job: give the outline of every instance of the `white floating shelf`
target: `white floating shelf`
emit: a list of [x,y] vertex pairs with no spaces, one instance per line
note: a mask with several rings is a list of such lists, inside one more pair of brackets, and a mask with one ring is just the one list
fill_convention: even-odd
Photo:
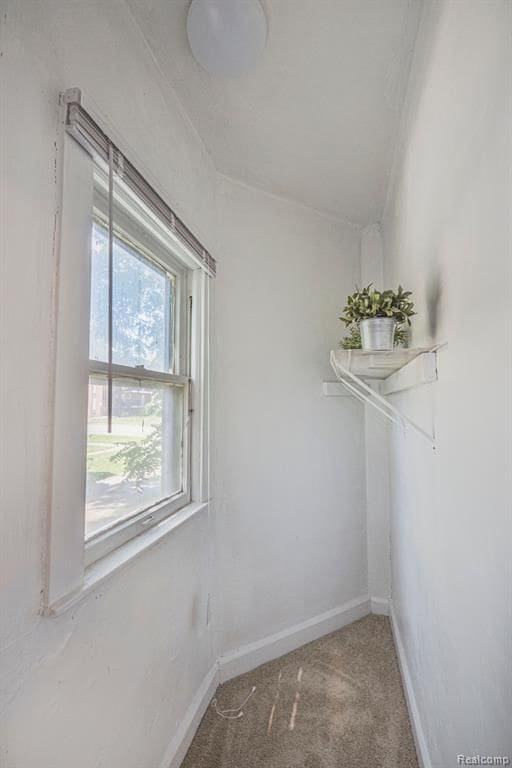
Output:
[[341,349],[332,351],[331,356],[332,365],[336,365],[343,369],[348,371],[361,378],[383,380],[395,373],[419,356],[430,351],[424,348],[413,349],[399,348],[392,351],[376,352],[369,352],[361,350],[345,350]]
[[330,359],[332,367],[341,385],[350,393],[365,403],[370,405],[392,422],[403,427],[411,427],[433,444],[434,437],[406,416],[386,398],[386,395],[426,383],[430,383],[437,380],[436,352],[423,348],[413,349],[400,348],[387,352],[368,352],[361,350],[332,350]]

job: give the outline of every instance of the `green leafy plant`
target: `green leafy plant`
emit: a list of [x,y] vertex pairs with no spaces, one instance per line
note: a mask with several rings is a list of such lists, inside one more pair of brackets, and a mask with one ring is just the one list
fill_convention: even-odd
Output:
[[391,290],[379,291],[372,288],[373,283],[361,289],[356,287],[356,291],[347,297],[347,302],[340,319],[348,327],[365,319],[380,317],[386,317],[395,319],[397,323],[410,325],[410,317],[415,315],[413,303],[410,299],[411,291],[406,291],[399,285],[396,291]]
[[361,337],[359,328],[358,324],[354,323],[349,328],[348,334],[341,340],[340,345],[343,349],[347,350],[352,349],[361,349]]
[[347,297],[346,305],[340,318],[348,329],[348,333],[342,340],[340,344],[344,349],[361,349],[361,341],[359,325],[361,320],[379,317],[388,317],[396,320],[394,339],[395,346],[403,346],[407,344],[408,338],[408,328],[411,324],[410,318],[415,315],[413,302],[409,299],[413,293],[404,290],[399,284],[397,291],[390,290],[380,291],[372,288],[373,283],[361,289],[356,287],[356,291]]

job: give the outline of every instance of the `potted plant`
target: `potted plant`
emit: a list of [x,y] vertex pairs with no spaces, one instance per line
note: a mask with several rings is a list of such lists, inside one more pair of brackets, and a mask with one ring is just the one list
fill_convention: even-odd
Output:
[[390,290],[380,291],[373,289],[371,284],[361,289],[357,288],[353,294],[348,296],[346,305],[340,318],[349,329],[349,333],[342,342],[342,346],[346,349],[354,349],[361,348],[366,351],[391,351],[395,344],[402,343],[407,339],[407,329],[411,324],[410,319],[415,313],[410,291],[404,291],[400,284],[396,291]]

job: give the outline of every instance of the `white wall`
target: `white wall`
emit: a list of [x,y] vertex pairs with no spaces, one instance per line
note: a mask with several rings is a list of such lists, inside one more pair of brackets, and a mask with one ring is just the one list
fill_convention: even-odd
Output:
[[402,408],[427,424],[432,418],[439,438],[436,453],[416,436],[394,435],[392,457],[392,597],[432,766],[443,768],[456,765],[456,754],[512,755],[512,703],[511,494],[511,229],[511,3],[507,0],[427,2],[415,61],[392,189],[384,220],[386,283],[400,282],[415,292],[419,315],[414,321],[414,343],[449,342],[439,356],[439,382],[395,397]]
[[211,638],[205,622],[211,578],[208,574],[210,525],[207,516],[195,517],[61,618],[40,618],[49,499],[53,321],[56,261],[53,243],[61,137],[58,133],[57,97],[62,89],[78,85],[125,143],[126,150],[182,214],[186,222],[215,250],[215,175],[211,162],[161,77],[122,1],[8,2],[2,14],[2,251],[0,347],[2,360],[1,555],[0,640],[0,764],[6,768],[155,768],[212,662]]
[[332,609],[367,592],[363,409],[353,398],[327,398],[322,395],[321,381],[334,378],[328,363],[330,348],[335,347],[343,331],[338,319],[344,298],[359,279],[359,232],[308,209],[224,178],[219,185],[220,267],[216,287],[215,336],[215,435],[214,477],[216,505],[216,597],[215,608],[216,646],[219,652],[232,650]]

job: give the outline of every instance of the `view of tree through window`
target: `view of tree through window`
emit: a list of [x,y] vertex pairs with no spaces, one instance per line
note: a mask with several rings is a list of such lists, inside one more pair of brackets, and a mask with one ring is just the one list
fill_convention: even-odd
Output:
[[[174,280],[163,268],[116,237],[113,250],[112,318],[113,324],[112,364],[133,368],[134,377],[114,377],[112,384],[112,420],[110,432],[108,428],[108,378],[106,374],[90,373],[89,384],[86,515],[86,535],[138,512],[182,490],[182,451],[183,387],[152,380],[141,371],[171,372],[173,366]],[[109,292],[108,231],[95,222],[92,233],[90,332],[90,361],[108,362],[108,296]],[[138,368],[141,378],[136,378]]]
[[178,387],[123,379],[113,379],[113,413],[111,434],[107,430],[107,376],[91,376],[89,382],[89,404],[88,427],[86,533],[90,534],[106,525],[135,513],[181,490],[182,391]]

